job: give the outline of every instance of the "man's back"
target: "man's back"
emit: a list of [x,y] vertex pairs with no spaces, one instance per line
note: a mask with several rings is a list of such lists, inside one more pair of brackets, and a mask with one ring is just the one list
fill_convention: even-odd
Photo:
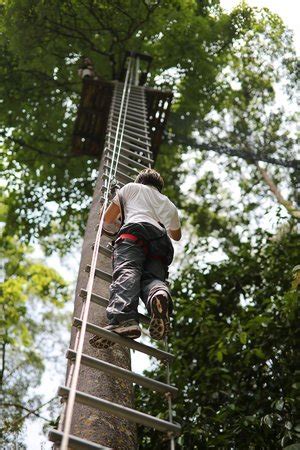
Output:
[[[123,200],[125,213],[125,224],[132,223],[149,223],[161,229],[160,223],[168,230],[176,230],[180,228],[180,224],[177,209],[171,201],[155,187],[153,186],[136,183],[129,183],[123,187],[120,191]],[[118,204],[117,197],[113,201]]]
[[[114,223],[124,208],[125,222],[119,231],[115,241],[113,253],[113,281],[110,287],[110,295],[107,313],[109,324],[105,329],[136,340],[141,334],[139,326],[139,315],[137,309],[140,297],[145,304],[151,317],[149,327],[150,336],[154,339],[163,339],[168,333],[170,328],[169,315],[172,309],[172,297],[167,283],[168,267],[172,261],[174,252],[170,237],[177,241],[181,238],[181,228],[177,208],[161,191],[164,185],[163,179],[159,173],[149,168],[140,172],[137,177],[135,183],[130,183],[122,187],[117,195],[104,213],[104,224]],[[95,335],[90,340],[91,345],[97,348],[106,348],[107,340]],[[122,200],[123,209],[118,200]]]

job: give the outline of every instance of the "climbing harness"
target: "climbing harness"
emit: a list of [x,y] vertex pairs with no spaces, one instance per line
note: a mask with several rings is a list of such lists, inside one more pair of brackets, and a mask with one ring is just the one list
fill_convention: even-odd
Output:
[[[171,450],[175,449],[174,437],[180,433],[180,425],[173,422],[172,405],[171,397],[177,394],[177,389],[170,384],[170,377],[169,364],[174,357],[168,351],[168,345],[165,339],[165,351],[125,338],[88,322],[88,315],[91,302],[95,302],[107,307],[108,301],[93,292],[94,277],[99,277],[107,281],[111,282],[111,275],[101,270],[96,267],[98,254],[109,256],[112,250],[103,248],[101,244],[104,222],[104,215],[102,213],[96,235],[93,251],[91,265],[87,267],[89,274],[86,290],[82,289],[81,294],[83,301],[80,317],[74,319],[73,325],[76,329],[74,348],[69,350],[67,356],[71,362],[65,387],[60,387],[59,393],[64,399],[64,404],[59,426],[59,430],[51,430],[49,434],[50,439],[63,450],[70,448],[106,449],[101,445],[82,439],[70,434],[75,401],[109,412],[116,416],[166,432],[170,438],[170,446]],[[102,210],[105,211],[111,198],[111,190],[133,180],[126,167],[132,175],[144,167],[150,167],[152,163],[147,121],[146,116],[140,116],[134,112],[133,105],[140,104],[144,112],[146,111],[143,88],[136,85],[139,68],[139,57],[129,57],[124,83],[115,82],[114,91],[108,121],[103,170]],[[169,421],[163,420],[117,404],[84,393],[77,390],[79,375],[81,364],[85,364],[116,376],[122,377],[130,381],[163,393],[167,396],[169,413]],[[86,332],[94,333],[108,340],[155,357],[162,361],[166,364],[167,376],[167,384],[140,375],[85,355],[83,349]],[[128,238],[133,239],[132,235],[121,234],[118,239]],[[148,323],[149,319],[140,314],[141,322]]]
[[121,241],[126,240],[132,241],[134,242],[142,248],[145,254],[148,258],[160,260],[163,264],[167,265],[168,261],[166,256],[157,254],[149,253],[149,244],[146,240],[142,239],[137,236],[130,233],[122,233],[117,239],[114,244],[116,244]]

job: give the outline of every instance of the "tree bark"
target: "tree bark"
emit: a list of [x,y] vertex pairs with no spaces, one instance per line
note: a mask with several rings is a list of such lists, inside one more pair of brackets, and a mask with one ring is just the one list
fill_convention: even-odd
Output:
[[[118,450],[133,450],[137,448],[137,438],[136,425],[124,419],[117,418],[105,412],[75,403],[72,422],[71,433],[81,438]],[[100,371],[81,365],[77,390],[81,391],[100,398],[129,407],[133,408],[134,399],[132,383],[105,374]],[[99,223],[100,191],[102,184],[101,176],[103,164],[102,160],[90,210],[83,243],[75,296],[74,317],[80,317],[82,305],[82,300],[79,294],[82,288],[86,289],[88,277],[85,268],[87,264],[91,264],[92,254],[92,245],[95,241],[96,234],[95,227]],[[115,344],[111,349],[101,350],[95,349],[89,345],[88,341],[91,335],[86,333],[83,353],[130,370],[131,366],[130,350]],[[105,308],[91,303],[88,321],[97,325],[102,326],[107,325]],[[95,277],[93,292],[108,298],[108,291],[109,283]],[[111,272],[111,258],[99,254],[97,267],[107,272]],[[73,349],[76,329],[72,328],[71,335],[71,347]],[[105,246],[109,241],[108,237],[102,235],[101,242]],[[67,375],[69,371],[68,366]]]

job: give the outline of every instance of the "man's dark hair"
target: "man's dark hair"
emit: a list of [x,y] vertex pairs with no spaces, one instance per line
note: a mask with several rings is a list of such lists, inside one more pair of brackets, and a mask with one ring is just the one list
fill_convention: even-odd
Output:
[[153,169],[148,168],[143,170],[138,174],[138,175],[135,180],[136,183],[138,183],[146,185],[150,185],[155,187],[161,192],[164,186],[164,181],[160,174],[156,171]]

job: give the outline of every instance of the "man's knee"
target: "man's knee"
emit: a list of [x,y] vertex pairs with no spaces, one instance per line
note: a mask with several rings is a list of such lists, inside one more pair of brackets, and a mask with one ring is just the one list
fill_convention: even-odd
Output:
[[122,265],[117,267],[116,267],[113,272],[113,281],[119,282],[122,283],[127,283],[131,284],[136,282],[140,282],[141,275],[143,270],[139,267],[134,267],[134,265]]

